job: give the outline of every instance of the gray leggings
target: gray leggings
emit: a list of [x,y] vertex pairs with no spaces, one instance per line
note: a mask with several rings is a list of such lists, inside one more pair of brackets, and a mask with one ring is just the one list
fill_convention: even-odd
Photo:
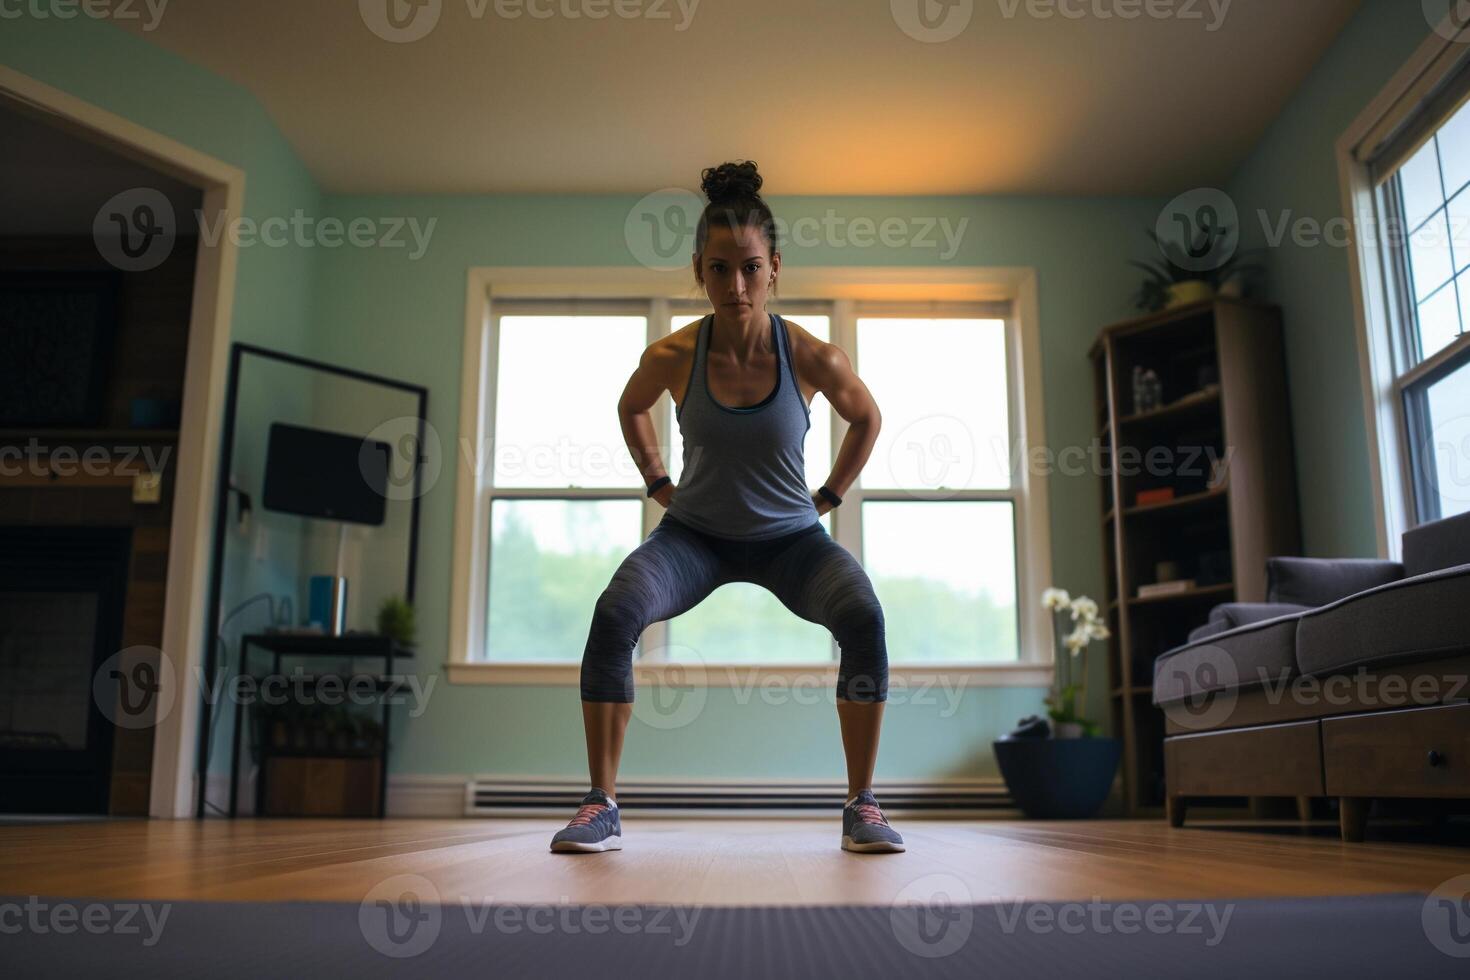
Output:
[[643,631],[651,623],[671,619],[694,607],[720,585],[741,580],[765,587],[800,618],[826,627],[840,644],[837,696],[847,701],[878,702],[887,698],[887,658],[883,612],[865,570],[846,548],[835,542],[819,522],[799,531],[765,541],[745,542],[706,534],[666,514],[644,541],[625,558],[596,602],[581,667],[581,699],[588,702],[633,702],[632,650]]

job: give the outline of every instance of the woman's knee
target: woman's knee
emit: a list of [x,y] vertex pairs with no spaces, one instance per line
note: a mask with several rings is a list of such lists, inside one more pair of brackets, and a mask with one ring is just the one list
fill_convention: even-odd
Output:
[[581,677],[582,699],[590,701],[615,701],[624,702],[633,700],[632,670],[632,652],[645,624],[645,614],[640,604],[627,590],[610,585],[596,600],[590,629],[582,660]]
[[885,701],[887,696],[888,664],[884,613],[876,597],[866,599],[843,609],[838,630],[833,630],[839,641],[841,656],[838,681],[838,698],[850,701]]

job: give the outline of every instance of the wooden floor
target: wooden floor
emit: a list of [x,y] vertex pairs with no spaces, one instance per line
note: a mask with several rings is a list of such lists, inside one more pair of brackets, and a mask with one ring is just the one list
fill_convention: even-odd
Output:
[[902,854],[858,855],[839,850],[839,824],[833,819],[680,820],[626,817],[624,851],[589,854],[552,854],[548,838],[564,821],[523,819],[343,821],[302,820],[168,821],[133,820],[0,825],[0,894],[145,899],[361,901],[368,892],[395,875],[414,874],[430,880],[444,902],[697,903],[705,905],[885,904],[926,874],[953,875],[969,890],[968,901],[1124,899],[1201,899],[1429,891],[1455,875],[1470,872],[1470,846],[1407,841],[1343,844],[1327,824],[1305,833],[1299,825],[1169,829],[1163,821],[1024,822],[895,820],[909,848]]

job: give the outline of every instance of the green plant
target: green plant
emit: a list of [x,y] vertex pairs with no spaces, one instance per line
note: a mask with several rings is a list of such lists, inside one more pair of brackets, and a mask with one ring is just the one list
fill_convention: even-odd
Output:
[[415,642],[415,620],[413,606],[398,596],[390,596],[381,603],[377,618],[377,626],[380,634],[391,637],[404,647],[413,647]]
[[1261,271],[1260,264],[1246,260],[1255,250],[1234,253],[1219,265],[1204,269],[1197,268],[1199,261],[1196,257],[1208,254],[1212,237],[1222,232],[1218,227],[1206,225],[1200,228],[1199,236],[1191,241],[1188,251],[1178,242],[1161,240],[1155,230],[1147,228],[1146,233],[1163,256],[1163,260],[1148,262],[1129,260],[1129,264],[1147,273],[1148,277],[1140,286],[1135,298],[1138,309],[1151,312],[1161,309],[1168,303],[1170,287],[1183,282],[1201,281],[1217,288],[1237,276]]
[[[1056,658],[1051,692],[1045,700],[1053,726],[1072,723],[1080,725],[1087,737],[1095,737],[1100,731],[1098,724],[1081,716],[1086,704],[1087,651],[1092,641],[1106,639],[1111,635],[1098,613],[1096,601],[1086,596],[1071,597],[1064,589],[1050,588],[1043,593],[1042,605],[1052,612]],[[1080,682],[1074,681],[1074,666],[1076,676],[1080,676]],[[1075,624],[1068,633],[1068,622]]]

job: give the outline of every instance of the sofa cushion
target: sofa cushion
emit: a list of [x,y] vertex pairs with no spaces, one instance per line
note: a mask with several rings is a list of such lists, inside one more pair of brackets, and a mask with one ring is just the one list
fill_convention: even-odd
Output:
[[1239,627],[1283,616],[1305,612],[1313,607],[1287,603],[1222,603],[1211,609],[1209,620],[1203,625],[1194,629],[1189,635],[1189,642],[1202,640]]
[[1397,562],[1374,559],[1274,557],[1267,560],[1267,593],[1269,601],[1312,607],[1325,605],[1359,592],[1386,584],[1403,577],[1404,566]]
[[1155,660],[1152,700],[1155,705],[1169,704],[1213,690],[1246,689],[1292,677],[1298,673],[1295,646],[1298,621],[1303,614],[1296,613],[1253,623],[1174,648],[1162,654]]
[[1420,525],[1403,534],[1403,560],[1406,574],[1411,576],[1470,563],[1470,512],[1461,515]]
[[1470,563],[1406,578],[1347,598],[1303,615],[1298,629],[1297,656],[1300,672],[1310,675],[1350,672],[1361,666],[1369,667],[1470,652],[1470,634],[1465,629],[1465,610],[1470,607]]

